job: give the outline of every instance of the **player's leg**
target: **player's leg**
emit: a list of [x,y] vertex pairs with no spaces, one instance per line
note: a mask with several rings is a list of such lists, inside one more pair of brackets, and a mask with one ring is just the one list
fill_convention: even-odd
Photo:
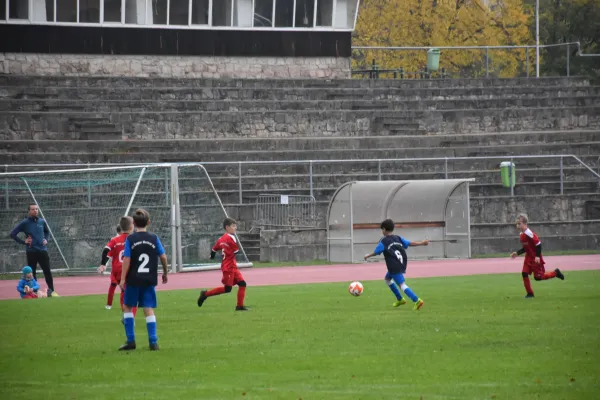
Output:
[[530,266],[528,262],[524,261],[523,267],[522,270],[522,276],[523,282],[526,292],[526,298],[532,298],[534,297],[534,293],[532,289],[530,280],[529,276],[532,272],[531,266]]
[[156,318],[154,311],[157,306],[157,301],[155,287],[153,286],[149,286],[147,287],[143,287],[140,301],[138,305],[139,307],[143,307],[143,311],[146,319],[146,324],[148,335],[150,350],[159,350],[158,342]]
[[234,272],[234,282],[238,287],[236,311],[245,311],[249,310],[244,304],[245,297],[247,284],[244,278],[238,268]]
[[140,288],[135,286],[127,286],[125,290],[123,310],[123,324],[124,324],[127,341],[124,345],[119,348],[119,350],[136,350],[135,331],[135,323],[134,316],[132,312],[132,308],[138,305],[140,294]]
[[384,280],[386,284],[390,289],[395,296],[397,300],[397,301],[393,303],[393,306],[396,307],[406,303],[406,300],[402,297],[399,289],[395,282],[393,280],[391,275],[388,271],[384,278]]
[[38,258],[40,266],[44,274],[45,280],[48,287],[48,297],[57,296],[54,289],[52,273],[50,267],[50,261],[49,256],[47,251],[43,251],[38,253]]
[[392,275],[393,280],[400,285],[400,288],[404,294],[408,297],[415,303],[414,310],[419,310],[424,304],[423,300],[418,297],[412,290],[411,288],[406,285],[404,276],[402,273],[398,273]]
[[[111,309],[113,302],[115,292],[117,287],[119,283],[118,279],[115,273],[115,271],[111,271],[110,280],[110,284],[108,292],[106,308]],[[123,311],[122,291],[121,294],[121,298],[120,305],[121,303],[121,308]]]
[[201,291],[200,295],[197,301],[198,307],[201,307],[206,299],[213,296],[220,295],[226,293],[230,293],[234,284],[234,275],[233,271],[223,271],[222,276],[222,282],[223,286],[217,287],[212,289],[208,291]]
[[555,271],[546,272],[545,270],[545,266],[542,264],[537,264],[534,270],[534,278],[536,281],[545,280],[556,278],[558,278],[562,280],[564,280],[564,274],[558,269],[553,270]]
[[27,263],[32,269],[33,276],[36,280],[37,282],[37,268],[38,260],[37,255],[36,257],[37,252],[26,252]]
[[[122,310],[124,310],[124,297],[125,291],[123,290],[121,290],[120,297],[120,305]],[[133,307],[132,306],[131,311],[133,314],[134,318],[135,318],[137,310],[137,307]]]

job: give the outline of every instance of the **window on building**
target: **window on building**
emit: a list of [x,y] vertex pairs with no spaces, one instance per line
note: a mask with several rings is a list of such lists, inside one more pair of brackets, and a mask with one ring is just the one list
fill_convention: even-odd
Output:
[[254,7],[254,20],[253,22],[255,27],[273,27],[273,7],[274,3],[273,0],[255,0]]
[[198,25],[209,25],[209,0],[192,0],[192,14],[191,23]]
[[77,0],[56,0],[56,22],[77,22]]
[[[22,19],[26,20],[29,19],[29,0],[9,0],[9,19]],[[4,8],[7,6],[4,4]]]
[[316,26],[331,27],[333,19],[333,6],[334,0],[317,0]]
[[169,25],[189,25],[189,0],[170,0],[169,7]]
[[100,22],[100,0],[79,0],[79,22],[92,23],[96,23]]
[[296,0],[295,27],[306,28],[314,26],[313,20],[314,14],[314,0]]
[[212,8],[212,26],[231,26],[232,14],[232,0],[213,1]]
[[121,22],[121,4],[122,6],[121,0],[104,0],[104,22]]
[[294,0],[277,0],[275,7],[275,27],[294,27],[293,13],[294,15]]

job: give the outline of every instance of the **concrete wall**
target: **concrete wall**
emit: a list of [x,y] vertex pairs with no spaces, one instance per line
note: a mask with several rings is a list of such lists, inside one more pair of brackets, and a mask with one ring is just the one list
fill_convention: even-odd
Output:
[[293,261],[319,260],[327,259],[327,234],[325,229],[318,230],[296,231],[285,231],[265,230],[261,231],[260,246],[260,260],[264,262]]
[[93,76],[191,78],[252,78],[257,79],[280,78],[350,78],[350,59],[331,57],[253,57],[163,56],[91,55],[0,53],[0,73],[20,75],[67,76]]

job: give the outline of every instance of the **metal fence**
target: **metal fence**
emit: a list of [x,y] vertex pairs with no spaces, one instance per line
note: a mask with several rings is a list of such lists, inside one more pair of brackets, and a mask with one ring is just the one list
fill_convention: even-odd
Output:
[[315,212],[315,198],[311,195],[290,195],[262,194],[256,198],[255,228],[267,229],[315,228],[317,223]]
[[[425,61],[426,52],[431,49],[437,49],[455,52],[459,51],[466,52],[479,53],[483,65],[476,71],[485,71],[484,77],[497,76],[501,72],[496,68],[502,68],[502,62],[494,63],[495,52],[519,52],[519,66],[518,71],[519,75],[529,77],[533,66],[534,68],[533,75],[539,77],[539,71],[540,59],[536,57],[536,45],[497,45],[495,46],[374,46],[352,46],[352,58],[362,64],[360,68],[352,70],[352,74],[373,79],[383,78],[406,79],[425,79],[437,77],[442,78],[451,77],[444,65],[443,53],[440,59],[441,68],[437,71],[429,71],[426,66],[416,71],[410,71],[400,64],[395,68],[383,69],[378,63],[378,53],[382,58],[387,52],[390,59],[398,58],[399,53],[410,53],[408,57],[417,57]],[[580,42],[569,42],[555,44],[539,45],[539,49],[546,49],[564,47],[565,55],[564,71],[566,76],[571,76],[571,63],[574,52],[576,57],[600,57],[600,54],[587,54],[582,51]],[[552,58],[547,62],[556,63]],[[473,71],[470,75],[480,75]]]
[[[570,154],[561,154],[557,155],[520,155],[420,158],[321,160],[242,161],[238,162],[212,162],[202,163],[209,171],[211,176],[215,175],[215,169],[226,170],[228,177],[237,184],[236,196],[239,204],[248,203],[248,197],[252,198],[251,202],[255,204],[257,195],[245,196],[248,191],[244,186],[248,187],[253,181],[270,179],[274,176],[287,179],[300,179],[304,184],[298,187],[298,181],[289,187],[282,187],[281,182],[277,188],[263,187],[263,192],[281,191],[287,193],[291,192],[291,188],[304,191],[314,198],[317,189],[323,188],[314,183],[320,179],[334,177],[342,177],[348,180],[371,180],[404,179],[398,174],[410,174],[418,170],[423,179],[441,178],[446,179],[467,177],[478,171],[491,171],[497,169],[501,161],[549,160],[552,168],[558,169],[559,179],[559,193],[564,195],[564,184],[569,181],[565,169],[576,167],[589,174],[588,178],[600,180],[600,172],[584,162],[578,156]],[[20,164],[4,165],[5,172],[14,172],[24,169],[49,169],[80,168],[87,165],[94,167],[100,166],[139,165],[138,163],[108,164]],[[10,200],[7,185],[3,202],[7,208]],[[514,187],[506,188],[506,196],[515,196]],[[470,166],[466,170],[456,166],[460,162],[465,162]],[[264,168],[263,175],[256,171],[260,167]],[[423,168],[423,163],[428,163],[427,172]],[[0,179],[0,188],[4,185]],[[221,195],[221,190],[217,188]]]

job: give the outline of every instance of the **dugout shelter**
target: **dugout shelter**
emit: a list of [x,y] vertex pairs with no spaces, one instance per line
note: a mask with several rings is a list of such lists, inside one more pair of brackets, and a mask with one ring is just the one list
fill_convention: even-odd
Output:
[[332,262],[361,262],[364,255],[372,252],[381,237],[380,224],[384,219],[391,218],[395,223],[395,233],[409,240],[418,241],[426,238],[434,241],[428,246],[411,248],[410,259],[470,258],[471,254],[470,237],[469,184],[472,179],[450,179],[446,180],[378,181],[355,181],[346,183],[337,189],[330,202],[327,217],[328,260]]

